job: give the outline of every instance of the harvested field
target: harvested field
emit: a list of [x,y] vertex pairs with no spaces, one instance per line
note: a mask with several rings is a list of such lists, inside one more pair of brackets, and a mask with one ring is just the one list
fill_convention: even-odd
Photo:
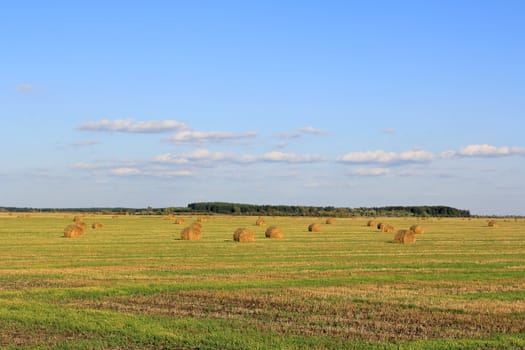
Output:
[[[392,244],[392,234],[384,235],[367,227],[367,218],[337,219],[337,225],[323,226],[323,235],[314,235],[304,230],[315,218],[274,217],[271,223],[287,233],[283,239],[264,239],[266,228],[254,226],[255,217],[216,217],[205,223],[206,235],[191,244],[174,238],[179,233],[172,221],[125,215],[114,221],[111,217],[97,216],[90,221],[104,223],[104,234],[88,234],[80,239],[63,239],[60,231],[72,222],[62,214],[34,215],[23,220],[0,214],[2,247],[0,263],[0,347],[27,348],[87,348],[262,349],[333,349],[366,348],[370,349],[525,348],[525,239],[521,221],[509,220],[493,230],[483,218],[425,220],[425,235],[418,235],[417,244]],[[257,239],[249,244],[235,244],[231,234],[239,227],[252,227]],[[408,228],[415,222],[403,218],[380,218],[395,227]]]

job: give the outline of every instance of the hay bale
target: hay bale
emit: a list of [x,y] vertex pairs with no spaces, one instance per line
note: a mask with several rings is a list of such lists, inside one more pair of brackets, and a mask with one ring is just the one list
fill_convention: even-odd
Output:
[[78,223],[83,221],[83,217],[79,215],[73,217],[73,222]]
[[101,223],[96,222],[98,223],[93,223],[92,225],[92,229],[99,229],[104,227],[105,226]]
[[76,225],[80,227],[84,230],[86,230],[88,226],[85,222],[81,221],[82,222],[78,222],[74,225]]
[[181,232],[181,240],[198,240],[202,239],[202,227],[200,224],[194,223],[189,226],[184,228]]
[[205,217],[200,217],[196,220],[199,222],[206,222],[208,219]]
[[495,220],[489,220],[488,222],[488,226],[491,227],[497,227],[497,224]]
[[385,224],[381,222],[379,223],[378,223],[376,227],[377,227],[378,230],[382,230],[382,229]]
[[76,224],[71,224],[67,226],[66,226],[64,230],[64,237],[70,238],[74,238],[81,237],[84,235],[84,229],[80,226]]
[[410,230],[399,230],[394,237],[393,241],[397,243],[415,243],[416,239],[415,232]]
[[281,229],[274,226],[271,226],[266,230],[265,235],[267,238],[276,238],[278,239],[283,238],[283,234]]
[[266,226],[266,221],[261,217],[259,217],[256,221],[256,225],[259,226]]
[[367,223],[367,226],[370,227],[374,227],[378,224],[373,220],[369,220]]
[[255,239],[254,232],[247,228],[239,228],[234,232],[233,236],[233,240],[239,242],[244,243],[249,242],[253,242]]
[[332,218],[327,218],[325,223],[328,224],[334,224],[335,222],[336,221]]
[[320,225],[316,223],[313,223],[308,226],[308,231],[311,232],[319,232],[321,231],[321,227]]
[[395,232],[395,228],[391,225],[387,224],[382,224],[380,231],[383,232],[390,233]]
[[418,225],[412,225],[410,228],[410,230],[414,232],[416,234],[423,234],[424,232],[424,228],[422,226]]
[[185,223],[185,220],[181,218],[177,219],[176,219],[174,223],[174,224],[181,225]]

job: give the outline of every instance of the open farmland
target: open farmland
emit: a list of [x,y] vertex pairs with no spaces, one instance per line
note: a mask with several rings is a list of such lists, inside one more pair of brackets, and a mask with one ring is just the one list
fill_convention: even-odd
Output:
[[[186,216],[184,226],[159,216],[85,216],[89,227],[82,238],[63,238],[63,229],[72,222],[73,215],[53,214],[24,216],[0,214],[0,346],[7,348],[84,348],[257,349],[438,348],[525,348],[525,220],[497,220],[497,227],[488,227],[486,219],[451,219],[377,218],[399,229],[405,229],[416,223],[425,227],[425,233],[417,236],[416,244],[392,244],[393,233],[383,233],[366,225],[367,218],[337,219],[330,225],[320,218],[266,217],[267,227],[255,226],[256,217],[215,216],[202,223],[202,239],[197,241],[180,240],[180,231],[196,219]],[[255,241],[248,243],[233,242],[233,232],[240,227],[247,227],[255,233]],[[268,225],[282,228],[283,239],[264,238]],[[308,232],[308,225],[315,222],[321,224],[321,232]],[[90,229],[93,222],[103,223],[103,229]]]

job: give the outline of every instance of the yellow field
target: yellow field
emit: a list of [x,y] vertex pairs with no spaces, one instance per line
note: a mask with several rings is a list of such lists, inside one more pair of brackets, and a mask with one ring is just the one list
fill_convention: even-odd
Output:
[[[203,223],[203,239],[199,241],[180,241],[180,231],[197,217],[185,216],[185,226],[159,216],[84,216],[89,228],[83,238],[63,238],[63,230],[74,218],[69,214],[32,214],[27,217],[2,213],[0,217],[0,346],[34,348],[237,348],[341,349],[348,348],[525,348],[525,220],[499,219],[495,228],[488,227],[486,219],[458,219],[376,218],[399,229],[418,224],[426,228],[415,244],[392,244],[393,233],[382,233],[365,225],[369,218],[337,219],[331,225],[321,218],[285,217],[265,217],[268,227],[255,226],[256,217],[213,216]],[[233,232],[240,227],[248,227],[256,233],[254,243],[237,243],[232,240]],[[263,236],[266,228],[274,225],[283,229],[284,239],[268,239]],[[308,232],[307,226],[315,222],[321,224],[321,233]],[[104,228],[97,230],[90,229],[93,222],[103,222]]]

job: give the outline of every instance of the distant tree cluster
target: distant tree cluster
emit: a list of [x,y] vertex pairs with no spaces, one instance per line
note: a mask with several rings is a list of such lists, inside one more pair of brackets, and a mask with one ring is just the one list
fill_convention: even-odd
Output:
[[367,216],[371,217],[378,216],[404,217],[408,216],[421,217],[471,217],[470,210],[462,210],[445,206],[402,206],[347,208],[309,206],[281,205],[261,205],[218,202],[189,203],[187,207],[148,208],[125,208],[121,207],[109,208],[46,208],[38,209],[32,208],[0,207],[0,212],[21,212],[25,213],[38,212],[65,212],[119,215],[161,215],[198,213],[205,214],[246,215],[263,216],[307,216],[330,217],[356,217]]
[[237,215],[257,215],[280,216],[321,216],[342,217],[365,216],[405,216],[428,217],[471,217],[470,210],[463,210],[445,206],[398,206],[363,208],[338,208],[331,206],[325,207],[307,206],[267,205],[239,204],[239,203],[216,202],[189,203],[188,208],[195,212]]

